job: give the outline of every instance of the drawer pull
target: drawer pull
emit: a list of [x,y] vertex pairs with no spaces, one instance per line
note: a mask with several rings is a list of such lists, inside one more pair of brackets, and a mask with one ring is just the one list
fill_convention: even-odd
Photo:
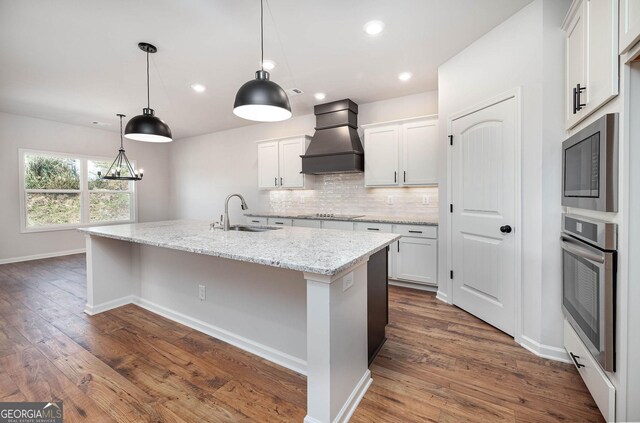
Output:
[[284,225],[284,222],[274,222],[275,224],[280,225]]
[[253,220],[250,222],[255,223],[260,223],[260,221],[258,220]]
[[410,230],[407,232],[412,233],[417,233],[422,234],[423,232],[424,231]]
[[367,230],[375,231],[379,231],[379,228],[372,228],[368,227]]
[[578,369],[582,367],[585,367],[585,365],[579,363],[577,360],[581,356],[577,356],[571,352],[569,353],[574,363]]

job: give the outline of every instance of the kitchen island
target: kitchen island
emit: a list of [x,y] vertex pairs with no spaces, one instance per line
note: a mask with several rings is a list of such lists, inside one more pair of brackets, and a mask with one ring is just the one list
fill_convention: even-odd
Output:
[[368,260],[399,238],[396,234],[355,232],[302,228],[265,228],[259,232],[210,230],[207,222],[183,220],[84,228],[87,246],[87,304],[84,312],[91,315],[132,303],[203,332],[307,376],[307,415],[304,422],[348,421],[371,382],[367,342],[368,316],[367,306]]

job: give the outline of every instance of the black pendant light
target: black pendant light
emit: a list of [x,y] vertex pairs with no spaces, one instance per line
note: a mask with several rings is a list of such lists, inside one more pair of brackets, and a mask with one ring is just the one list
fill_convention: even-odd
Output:
[[292,116],[291,109],[288,96],[282,88],[277,84],[269,80],[269,72],[264,70],[264,33],[263,0],[261,0],[261,69],[256,72],[256,78],[244,84],[238,91],[236,95],[233,111],[235,115],[248,120],[267,122],[281,121],[288,119]]
[[143,109],[143,114],[136,116],[129,121],[125,129],[125,137],[134,140],[139,141],[163,143],[172,141],[172,136],[171,131],[168,125],[160,119],[154,115],[154,110],[150,108],[149,65],[149,53],[157,53],[157,48],[149,43],[142,42],[137,45],[142,51],[146,52],[147,92],[147,107]]
[[106,175],[102,175],[101,171],[98,171],[98,178],[109,180],[128,180],[137,181],[143,179],[143,171],[141,168],[137,173],[134,169],[127,157],[124,150],[123,145],[122,118],[126,116],[122,114],[116,114],[120,119],[120,139],[121,143],[118,155],[117,156],[107,171]]

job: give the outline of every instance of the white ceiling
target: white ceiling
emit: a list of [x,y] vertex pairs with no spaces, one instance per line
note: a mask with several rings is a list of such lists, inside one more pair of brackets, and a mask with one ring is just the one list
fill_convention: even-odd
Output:
[[[89,126],[95,120],[112,124],[107,129],[118,131],[116,113],[140,114],[145,104],[145,55],[136,47],[139,40],[155,44],[159,51],[151,57],[151,106],[171,127],[175,139],[250,124],[231,114],[235,93],[243,83],[252,78],[259,65],[259,0],[0,0],[0,111]],[[310,113],[314,104],[349,97],[359,104],[437,89],[437,67],[532,0],[269,0],[265,10],[265,57],[278,63],[271,78],[285,89],[297,87],[305,94],[291,98],[294,115]],[[385,30],[376,37],[369,36],[362,29],[366,22],[375,18],[385,22]],[[207,92],[198,95],[189,86],[195,82],[207,85]],[[408,82],[398,81],[397,74],[408,70],[415,76]],[[327,93],[327,99],[318,102],[312,95],[319,91]]]

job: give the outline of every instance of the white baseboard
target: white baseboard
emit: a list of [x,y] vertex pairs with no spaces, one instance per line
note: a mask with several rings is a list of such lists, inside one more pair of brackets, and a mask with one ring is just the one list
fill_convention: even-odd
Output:
[[389,285],[402,287],[419,290],[430,292],[437,292],[437,285],[428,285],[417,283],[413,283],[399,280],[389,279],[388,282]]
[[107,302],[92,306],[88,304],[85,305],[84,312],[89,315],[95,315],[113,309],[135,302],[135,299],[133,295],[129,295],[124,297],[113,300]]
[[524,335],[522,335],[519,340],[515,339],[521,346],[538,356],[544,358],[567,363],[572,363],[565,349],[561,347],[555,347],[542,344]]
[[261,357],[267,360],[299,373],[306,375],[307,364],[306,361],[277,350],[257,342],[248,339],[242,336],[194,318],[141,298],[134,296],[133,303],[147,310],[184,325],[230,344],[243,350]]
[[[344,423],[349,421],[366,392],[372,383],[371,372],[367,369],[359,381],[341,409],[334,419],[332,423]],[[323,423],[316,419],[307,415],[304,419],[304,423]]]
[[84,248],[81,249],[68,250],[56,252],[39,254],[26,256],[16,257],[12,258],[0,259],[0,265],[5,264],[36,260],[57,257],[78,254],[84,253],[86,252]]
[[447,294],[442,291],[438,290],[435,298],[447,304],[452,304]]

